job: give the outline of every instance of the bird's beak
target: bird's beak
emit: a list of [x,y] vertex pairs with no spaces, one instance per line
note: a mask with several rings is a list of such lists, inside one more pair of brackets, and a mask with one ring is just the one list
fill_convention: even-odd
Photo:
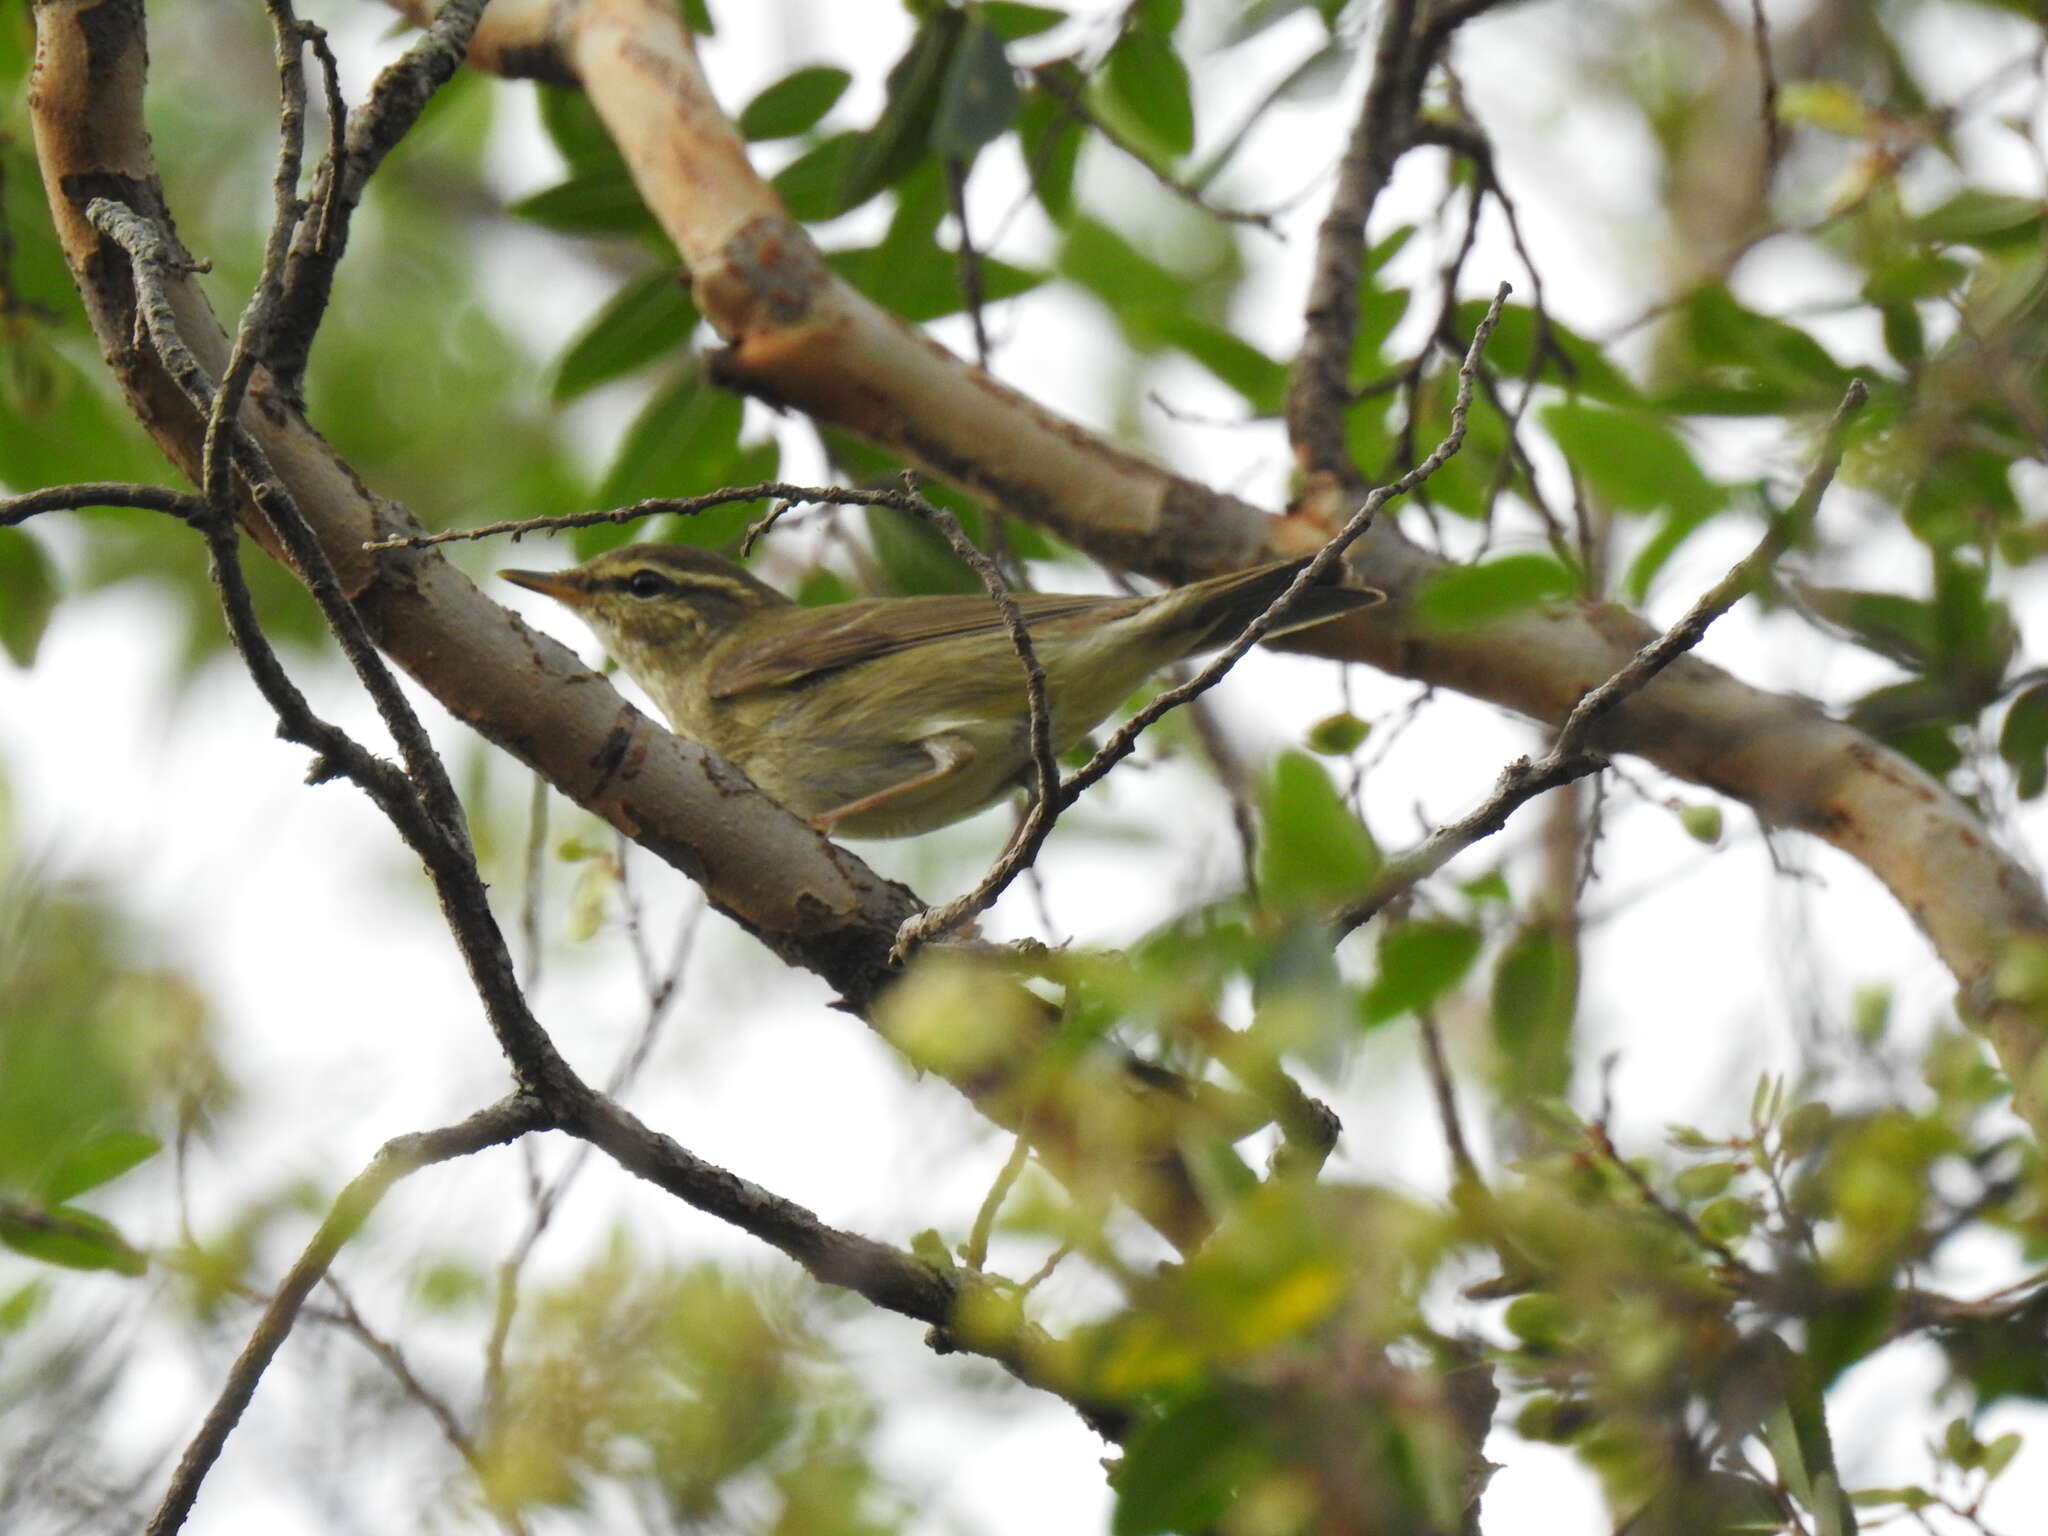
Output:
[[542,572],[507,568],[496,573],[502,578],[520,587],[546,595],[574,608],[582,605],[587,596],[583,588],[573,580],[573,572]]

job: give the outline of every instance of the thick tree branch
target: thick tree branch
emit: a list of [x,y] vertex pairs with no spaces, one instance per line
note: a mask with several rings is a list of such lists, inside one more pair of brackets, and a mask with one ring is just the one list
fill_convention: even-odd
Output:
[[[686,256],[701,307],[727,337],[726,380],[869,437],[1008,511],[1052,529],[1107,563],[1176,581],[1267,558],[1313,554],[1329,532],[1322,516],[1273,517],[1106,444],[972,369],[845,287],[745,160],[744,146],[719,112],[672,10],[654,0],[521,0],[492,6],[478,32],[472,62],[509,73],[580,82],[622,145],[650,207]],[[1589,745],[1599,753],[1634,752],[1668,772],[1745,802],[1769,822],[1812,831],[1873,871],[1922,928],[1988,1029],[2037,1129],[2048,1126],[2032,1085],[2045,1024],[2025,1002],[1998,996],[1993,977],[2014,941],[2048,942],[2048,905],[2035,878],[1995,845],[1962,802],[1908,761],[1803,700],[1754,689],[1695,656],[1684,656],[1600,721]],[[1557,608],[1454,634],[1428,629],[1413,618],[1412,597],[1446,565],[1381,523],[1353,559],[1356,578],[1391,595],[1386,605],[1290,638],[1290,647],[1355,661],[1480,698],[1554,726],[1657,636],[1640,617],[1610,604]],[[1436,7],[1426,20],[1423,54],[1440,47],[1448,28],[1491,7],[1481,1]]]
[[[342,639],[365,634],[465,722],[539,771],[565,793],[700,883],[711,902],[787,961],[818,972],[863,1018],[895,973],[890,946],[918,901],[755,791],[729,765],[647,721],[561,646],[527,629],[430,550],[365,551],[366,543],[417,531],[400,509],[376,499],[257,367],[237,418],[237,466],[260,494],[244,493],[241,519],[280,556],[301,525],[310,538],[287,560],[315,589]],[[57,230],[96,333],[134,412],[181,471],[200,483],[214,380],[229,376],[232,352],[170,229],[140,113],[145,71],[140,7],[132,0],[37,0],[36,146]],[[1164,1075],[1133,1081],[1159,1121],[1162,1145],[1142,1150],[1120,1187],[1135,1208],[1181,1246],[1193,1245],[1211,1225],[1170,1126],[1189,1112],[1212,1129],[1242,1117],[1216,1112],[1211,1091]],[[522,1074],[549,1076],[560,1064],[535,1034],[479,886],[449,909],[501,1040]],[[1040,1107],[1009,1080],[982,1074],[957,1083],[994,1119],[1014,1130],[1029,1115],[1034,1141],[1056,1173],[1099,1180],[1105,1173],[1071,1111]],[[447,893],[464,890],[458,852],[425,823],[460,832],[460,816],[442,804],[408,833]],[[410,793],[374,760],[350,764],[390,811]],[[139,288],[137,259],[87,217],[88,205],[128,237],[150,279]],[[359,650],[356,665],[387,704],[392,692]],[[232,542],[214,538],[217,569],[232,570]],[[272,702],[290,701],[290,683],[271,677]],[[403,745],[410,730],[402,713],[386,713]]]

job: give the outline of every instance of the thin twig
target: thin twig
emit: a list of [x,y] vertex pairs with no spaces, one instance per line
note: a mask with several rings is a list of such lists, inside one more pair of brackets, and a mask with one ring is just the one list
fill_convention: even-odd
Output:
[[1028,1162],[1031,1149],[1027,1137],[1021,1134],[1015,1138],[1012,1149],[979,1207],[968,1237],[961,1246],[960,1254],[969,1269],[978,1272],[984,1268],[993,1225],[1003,1203]]
[[536,1099],[519,1092],[447,1128],[397,1137],[385,1143],[369,1163],[337,1196],[327,1216],[278,1289],[236,1361],[222,1390],[184,1453],[147,1528],[146,1536],[168,1536],[182,1527],[204,1479],[248,1405],[268,1365],[287,1336],[301,1307],[342,1246],[361,1226],[396,1181],[427,1166],[478,1152],[547,1126],[551,1118]]
[[1079,87],[1073,63],[1069,60],[1056,60],[1031,69],[1032,77],[1072,118],[1100,135],[1105,141],[1138,164],[1166,191],[1219,221],[1252,226],[1276,234],[1275,211],[1240,210],[1221,207],[1207,200],[1204,187],[1177,177],[1100,118],[1088,106]]
[[195,526],[206,515],[205,501],[190,493],[148,484],[117,482],[86,482],[53,487],[0,499],[0,527],[12,527],[42,513],[67,510],[80,511],[98,507],[117,507],[162,512]]
[[1365,896],[1338,914],[1334,922],[1339,936],[1351,932],[1471,844],[1500,830],[1514,810],[1536,795],[1598,770],[1605,761],[1583,744],[1595,724],[1702,640],[1708,627],[1754,587],[1780,555],[1807,527],[1840,463],[1847,426],[1867,400],[1867,387],[1858,379],[1850,384],[1828,427],[1823,446],[1793,503],[1773,518],[1758,545],[1700,597],[1671,628],[1646,645],[1610,678],[1581,697],[1560,728],[1549,751],[1540,759],[1519,758],[1503,770],[1492,797],[1464,818],[1441,827],[1409,853],[1387,861]]
[[1483,1187],[1483,1182],[1464,1135],[1457,1106],[1454,1086],[1443,1045],[1438,1021],[1432,1009],[1421,1009],[1417,1015],[1425,1065],[1437,1106],[1440,1125],[1451,1161],[1455,1188],[1476,1190]]
[[1412,491],[1440,469],[1462,447],[1478,364],[1511,289],[1503,282],[1475,333],[1459,372],[1458,389],[1446,435],[1429,456],[1398,479],[1369,493],[1348,521],[1310,560],[1285,592],[1185,684],[1162,692],[1124,724],[1087,764],[1070,776],[1061,787],[1062,798],[1070,802],[1130,753],[1142,732],[1169,712],[1210,689],[1278,621],[1299,594],[1320,583],[1353,544],[1369,530],[1380,511],[1390,502]]
[[1759,112],[1764,136],[1764,179],[1767,187],[1782,155],[1782,130],[1778,115],[1778,85],[1771,49],[1770,31],[1762,0],[1750,0],[1752,28],[1760,82]]

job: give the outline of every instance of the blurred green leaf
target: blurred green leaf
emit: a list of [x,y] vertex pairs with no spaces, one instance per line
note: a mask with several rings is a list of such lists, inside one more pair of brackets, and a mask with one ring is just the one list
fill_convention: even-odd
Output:
[[584,235],[661,235],[661,230],[623,167],[576,175],[558,185],[514,202],[507,210],[515,216],[561,232]]
[[1371,732],[1369,723],[1347,712],[1341,712],[1324,718],[1311,727],[1305,744],[1318,755],[1347,756],[1363,744]]
[[[1056,221],[1064,221],[1072,210],[1074,177],[1085,132],[1084,125],[1056,95],[1042,87],[1034,87],[1024,94],[1017,117],[1022,150],[1033,190],[1045,212]],[[1082,88],[1077,76],[1070,81],[1070,89],[1076,93]],[[1050,66],[1073,76],[1072,65]]]
[[88,1212],[65,1206],[42,1209],[17,1205],[0,1196],[0,1244],[42,1262],[78,1270],[108,1270],[131,1276],[143,1275],[147,1269],[147,1258],[130,1245],[112,1224]]
[[0,528],[0,646],[18,667],[32,666],[44,630],[58,598],[54,569],[36,541],[20,529]]
[[157,1138],[137,1131],[114,1129],[97,1135],[69,1150],[45,1179],[40,1192],[49,1201],[62,1203],[110,1182],[157,1154],[163,1145]]
[[[1538,380],[1568,388],[1590,399],[1616,405],[1629,405],[1640,399],[1637,390],[1606,358],[1600,348],[1552,318],[1542,327],[1535,311],[1522,305],[1505,305],[1485,353],[1487,364],[1500,373],[1515,378],[1527,377],[1537,355],[1538,335],[1548,336]],[[1490,306],[1488,301],[1467,300],[1455,307],[1455,323],[1460,337],[1471,337]]]
[[2017,793],[2022,800],[2037,799],[2048,785],[2048,683],[2039,683],[2022,691],[2012,702],[2001,726],[1998,745],[1999,754],[2015,773]]
[[908,48],[890,71],[886,81],[887,101],[875,125],[858,136],[844,166],[836,212],[856,207],[906,175],[928,153],[930,134],[960,38],[969,21],[966,13],[942,6],[924,19]]
[[1111,1527],[1114,1536],[1158,1536],[1162,1533],[1207,1530],[1230,1506],[1238,1481],[1257,1460],[1257,1425],[1221,1394],[1201,1394],[1174,1405],[1143,1424],[1130,1436],[1114,1479],[1117,1501]]
[[1569,596],[1574,589],[1573,578],[1557,560],[1548,555],[1530,552],[1497,557],[1476,565],[1447,567],[1432,574],[1419,588],[1414,603],[1415,616],[1423,625],[1440,629],[1466,628],[1490,623]]
[[1508,1098],[1519,1102],[1563,1093],[1569,1085],[1578,987],[1578,964],[1575,951],[1553,923],[1535,919],[1519,926],[1496,959],[1490,998],[1490,1031]]
[[1710,283],[1692,292],[1671,312],[1661,336],[1659,370],[1663,382],[1654,399],[1659,409],[1688,414],[1755,416],[1834,409],[1852,377],[1811,335],[1788,322],[1759,314],[1740,303],[1724,285]]
[[941,157],[970,162],[984,146],[1009,130],[1018,109],[1019,91],[998,29],[977,9],[971,10],[948,65],[927,139],[933,152]]
[[1024,3],[1020,0],[978,0],[973,9],[1006,41],[1013,42],[1051,29],[1067,19],[1066,11],[1053,7]]
[[1187,69],[1169,37],[1142,26],[1127,29],[1107,57],[1101,81],[1100,106],[1121,125],[1132,131],[1147,149],[1166,158],[1178,158],[1192,152],[1195,136],[1192,91]]
[[653,359],[683,347],[700,318],[685,282],[672,271],[657,271],[631,281],[609,301],[570,344],[556,367],[550,396],[557,402],[566,402]]
[[1963,187],[1934,209],[1912,221],[1911,233],[1919,239],[1939,244],[1962,244],[1991,249],[2027,241],[2038,241],[2048,224],[2048,207],[2039,200],[1991,191],[1978,187]]
[[1471,968],[1479,953],[1483,937],[1475,926],[1444,919],[1426,919],[1399,923],[1383,930],[1378,951],[1376,976],[1360,1000],[1361,1021],[1372,1026],[1426,1007],[1457,984]]
[[[653,396],[628,431],[598,493],[601,505],[621,505],[652,497],[684,497],[773,478],[778,456],[773,441],[744,446],[739,439],[744,409],[739,397],[710,385],[694,367]],[[764,508],[753,502],[718,507],[694,518],[674,520],[667,533],[681,541],[710,548],[730,544]],[[603,524],[577,530],[573,542],[581,559],[633,537],[627,524]]]
[[1361,893],[1381,866],[1381,853],[1368,831],[1346,805],[1323,767],[1305,753],[1289,751],[1278,754],[1258,797],[1264,833],[1258,851],[1259,890],[1263,899],[1277,908],[1323,906]]
[[1570,400],[1545,407],[1540,416],[1577,474],[1615,511],[1643,514],[1664,509],[1695,517],[1706,516],[1723,504],[1727,493],[1704,473],[1683,441],[1657,417],[1646,411],[1616,411]]
[[811,66],[797,70],[760,91],[739,114],[736,122],[743,136],[752,141],[765,141],[798,136],[814,128],[839,100],[853,78],[847,71],[833,66]]

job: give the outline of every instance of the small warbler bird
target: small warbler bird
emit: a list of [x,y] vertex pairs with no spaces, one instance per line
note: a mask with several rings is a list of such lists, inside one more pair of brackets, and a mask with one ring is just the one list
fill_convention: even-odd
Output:
[[[882,599],[802,607],[727,558],[690,546],[641,544],[612,550],[559,573],[501,570],[504,579],[563,602],[593,629],[612,657],[646,690],[677,731],[738,765],[762,790],[820,830],[862,837],[910,836],[962,819],[1033,779],[1025,675],[998,608],[985,594]],[[1226,644],[1287,587],[1306,562],[1264,564],[1144,597],[1015,593],[1045,679],[1054,751],[1064,753],[1121,705],[1151,673],[1181,658]],[[1304,591],[1269,634],[1286,634],[1380,602],[1379,591],[1320,586]]]

